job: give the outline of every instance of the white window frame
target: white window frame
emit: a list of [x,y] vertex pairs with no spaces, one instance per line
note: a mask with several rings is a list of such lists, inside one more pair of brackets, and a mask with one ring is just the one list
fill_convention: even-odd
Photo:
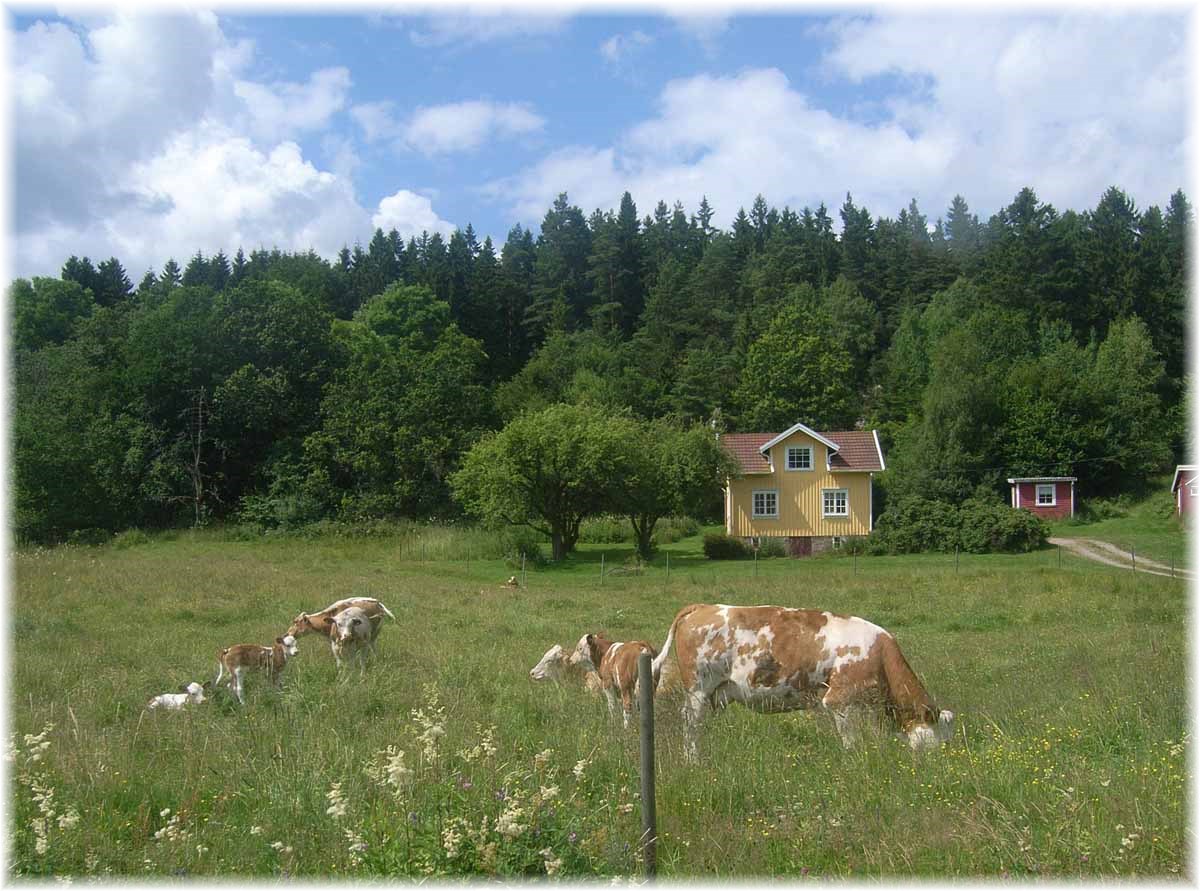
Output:
[[[1040,483],[1035,485],[1035,505],[1039,507],[1053,507],[1057,506],[1057,486],[1053,483]],[[1049,489],[1050,501],[1042,501],[1042,494]]]
[[[822,489],[822,516],[828,518],[841,518],[849,516],[849,492],[848,488],[838,488],[834,489]],[[841,511],[836,511],[839,493],[840,494],[843,507]],[[831,496],[834,509],[831,513],[829,509],[830,500]]]
[[1189,496],[1194,497],[1200,494],[1200,487],[1194,486],[1188,487],[1189,492]]
[[[786,448],[785,459],[785,469],[788,471],[812,471],[814,468],[814,459],[813,448],[810,446],[790,446]],[[792,466],[792,454],[794,450],[796,453],[807,452],[807,467],[799,466]]]
[[[770,519],[779,517],[779,489],[757,489],[752,491],[752,511],[751,515],[752,519]],[[765,496],[772,496],[774,504],[774,511],[770,513],[759,511],[759,503],[758,496],[764,496],[764,507],[766,500]]]

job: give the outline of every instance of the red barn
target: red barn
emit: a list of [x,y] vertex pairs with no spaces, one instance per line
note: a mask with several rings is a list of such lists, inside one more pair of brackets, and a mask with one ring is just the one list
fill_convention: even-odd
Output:
[[1190,517],[1197,508],[1197,502],[1200,502],[1200,465],[1179,465],[1176,470],[1172,485],[1172,492],[1175,496],[1177,517]]
[[1073,517],[1075,508],[1075,487],[1076,477],[1033,477],[1029,478],[1011,478],[1007,480],[1011,487],[1010,506],[1028,510],[1037,516],[1049,520]]

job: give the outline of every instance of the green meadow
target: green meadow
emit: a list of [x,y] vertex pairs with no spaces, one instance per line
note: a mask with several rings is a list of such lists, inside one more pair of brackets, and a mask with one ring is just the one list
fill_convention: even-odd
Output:
[[[708,717],[701,731],[699,764],[683,763],[679,691],[666,683],[656,703],[659,876],[831,878],[1185,878],[1187,758],[1186,583],[1094,565],[1050,549],[1022,556],[821,557],[716,563],[703,559],[698,535],[669,545],[638,572],[628,545],[585,545],[560,566],[513,567],[482,531],[409,528],[395,534],[241,539],[224,530],[120,538],[105,546],[21,550],[12,557],[10,752],[11,874],[133,877],[638,876],[638,733],[610,720],[602,701],[577,686],[534,684],[527,673],[551,644],[571,645],[586,630],[661,644],[676,610],[689,602],[764,603],[822,608],[861,615],[891,630],[939,706],[956,711],[956,737],[936,754],[918,755],[883,730],[847,752],[822,714],[759,715],[734,706]],[[296,614],[353,594],[380,597],[398,619],[384,626],[367,676],[336,672],[327,643],[305,635],[277,693],[261,678],[249,678],[244,709],[225,692],[181,713],[145,712],[148,697],[215,676],[217,649],[235,643],[270,643]],[[502,586],[515,573],[524,582],[516,591]]]

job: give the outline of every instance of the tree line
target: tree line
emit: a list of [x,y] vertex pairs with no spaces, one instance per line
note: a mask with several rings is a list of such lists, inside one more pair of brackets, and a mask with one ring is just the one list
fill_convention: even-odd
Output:
[[548,210],[537,235],[517,224],[499,249],[467,228],[403,240],[394,229],[327,260],[314,253],[259,249],[170,261],[134,285],[119,261],[69,257],[59,277],[12,281],[15,519],[19,540],[62,540],[81,530],[163,526],[233,517],[270,525],[372,517],[453,518],[467,509],[499,520],[450,484],[455,471],[471,471],[466,455],[520,418],[564,403],[671,430],[779,431],[800,420],[815,429],[879,428],[888,460],[879,505],[917,498],[954,503],[985,494],[1001,498],[1007,475],[1078,475],[1081,497],[1128,492],[1183,455],[1185,420],[1185,252],[1192,211],[1182,190],[1143,211],[1115,186],[1091,210],[1059,212],[1027,188],[984,223],[959,196],[932,225],[913,201],[893,218],[873,215],[846,195],[838,233],[826,207],[776,210],[760,195],[722,231],[706,199],[693,214],[662,202],[642,218],[627,192],[616,211],[584,213],[562,193]]

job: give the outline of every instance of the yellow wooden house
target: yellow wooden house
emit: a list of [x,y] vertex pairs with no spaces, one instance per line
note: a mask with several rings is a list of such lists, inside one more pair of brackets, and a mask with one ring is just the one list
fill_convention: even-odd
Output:
[[868,535],[873,527],[873,475],[886,469],[877,433],[869,430],[819,432],[799,423],[781,433],[724,434],[721,443],[737,459],[742,475],[728,481],[725,490],[725,521],[727,534],[745,539],[783,538],[790,555],[803,556],[840,546],[847,537]]

